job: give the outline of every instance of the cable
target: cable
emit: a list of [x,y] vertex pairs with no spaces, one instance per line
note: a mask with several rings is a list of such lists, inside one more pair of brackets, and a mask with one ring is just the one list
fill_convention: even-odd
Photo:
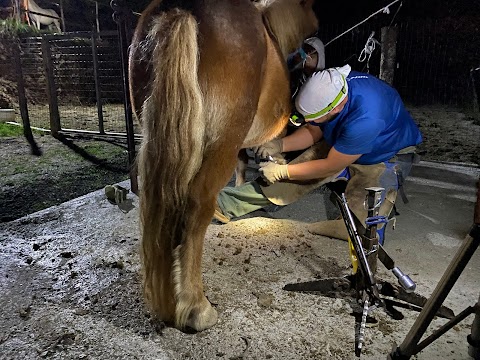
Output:
[[388,27],[391,27],[392,24],[397,15],[401,8],[403,4],[403,3],[402,1],[399,5],[399,6],[390,23]]
[[347,30],[325,44],[325,47],[331,43],[349,32],[365,22],[374,16],[381,12],[384,12],[389,13],[389,7],[394,4],[401,0],[396,0],[387,5],[388,6],[383,7],[366,18],[357,24]]

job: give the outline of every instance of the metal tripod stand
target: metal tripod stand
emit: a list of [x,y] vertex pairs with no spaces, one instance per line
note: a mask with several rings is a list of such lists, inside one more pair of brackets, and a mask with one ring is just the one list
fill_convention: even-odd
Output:
[[[383,308],[389,315],[398,320],[404,317],[395,307],[400,307],[420,311],[427,301],[424,297],[414,293],[415,283],[396,266],[394,261],[378,242],[377,231],[377,224],[389,222],[385,216],[378,216],[383,188],[373,187],[366,189],[367,193],[365,204],[367,211],[367,216],[364,231],[360,234],[357,228],[355,219],[349,208],[344,193],[336,194],[336,201],[348,231],[349,237],[350,254],[354,268],[354,274],[345,278],[325,279],[301,283],[287,284],[284,289],[290,291],[313,292],[329,296],[333,294],[348,296],[355,294],[358,306],[352,310],[356,313],[355,338],[355,354],[359,358],[363,347],[365,327],[370,314],[377,308]],[[377,258],[398,278],[399,286],[377,280],[375,274],[377,267]],[[432,314],[450,319],[454,316],[453,311],[440,305]]]
[[423,308],[408,334],[400,346],[396,347],[387,357],[388,360],[401,360],[408,359],[422,350],[468,316],[475,313],[475,318],[472,325],[471,333],[467,338],[469,346],[468,352],[470,356],[477,360],[480,359],[480,297],[476,304],[468,307],[437,330],[431,335],[419,343],[419,342],[433,319],[437,311],[443,303],[449,293],[468,263],[474,253],[480,244],[480,178],[477,184],[477,198],[474,213],[474,223],[470,231],[462,245],[449,265],[434,291]]

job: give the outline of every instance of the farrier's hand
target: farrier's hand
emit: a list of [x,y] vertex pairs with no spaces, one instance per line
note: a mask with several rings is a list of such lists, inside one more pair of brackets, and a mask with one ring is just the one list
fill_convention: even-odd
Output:
[[288,165],[284,165],[278,164],[271,162],[261,162],[259,170],[261,174],[263,179],[270,185],[280,180],[289,179]]
[[267,159],[269,155],[276,159],[277,158],[284,158],[281,156],[283,145],[282,139],[274,139],[258,147],[253,148],[253,150],[256,156],[257,157],[261,159]]

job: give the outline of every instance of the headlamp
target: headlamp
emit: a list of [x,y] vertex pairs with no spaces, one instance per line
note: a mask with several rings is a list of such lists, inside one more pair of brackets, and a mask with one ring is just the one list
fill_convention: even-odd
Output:
[[289,119],[291,125],[296,126],[294,127],[299,127],[306,123],[304,116],[296,110],[294,110],[291,115]]

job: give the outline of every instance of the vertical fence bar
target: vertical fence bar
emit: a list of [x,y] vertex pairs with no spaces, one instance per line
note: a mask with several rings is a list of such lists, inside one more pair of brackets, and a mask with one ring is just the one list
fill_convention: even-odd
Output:
[[16,20],[20,23],[21,21],[21,7],[20,0],[15,0],[13,1],[14,7],[14,12]]
[[49,104],[50,122],[50,128],[52,136],[56,136],[61,129],[60,118],[58,104],[57,91],[55,83],[53,65],[49,38],[45,36],[42,36],[42,54],[44,66],[45,73],[47,82],[47,96]]
[[67,31],[65,23],[64,10],[63,4],[63,0],[60,0],[60,13],[62,24],[62,28],[63,32],[65,32]]
[[117,25],[120,47],[120,54],[122,70],[122,74],[124,98],[124,105],[126,126],[127,136],[128,154],[130,170],[131,190],[136,194],[138,194],[137,168],[135,164],[135,146],[132,109],[130,99],[130,93],[128,75],[128,46],[129,46],[127,38],[127,16],[131,15],[131,11],[127,8],[125,0],[111,0],[111,6],[114,11],[114,19]]
[[[475,77],[474,75],[476,71],[480,71],[480,67],[475,69],[470,69],[470,81],[471,79],[473,97],[472,101],[473,107],[472,105],[472,110],[475,117],[478,121],[480,118],[480,108],[478,98],[477,88],[478,84],[476,82]],[[480,217],[480,212],[478,216]]]
[[19,104],[20,112],[22,120],[23,128],[24,135],[30,145],[32,154],[38,156],[42,155],[42,152],[38,146],[35,141],[32,133],[28,111],[27,100],[25,90],[25,86],[21,62],[21,43],[19,38],[17,43],[16,41],[12,46],[14,67],[16,72],[17,82],[17,87]]
[[99,66],[97,44],[97,39],[98,33],[94,30],[91,37],[92,51],[93,63],[94,77],[96,97],[98,118],[98,122],[99,130],[100,134],[105,134],[104,128],[103,109],[101,90],[99,72]]

